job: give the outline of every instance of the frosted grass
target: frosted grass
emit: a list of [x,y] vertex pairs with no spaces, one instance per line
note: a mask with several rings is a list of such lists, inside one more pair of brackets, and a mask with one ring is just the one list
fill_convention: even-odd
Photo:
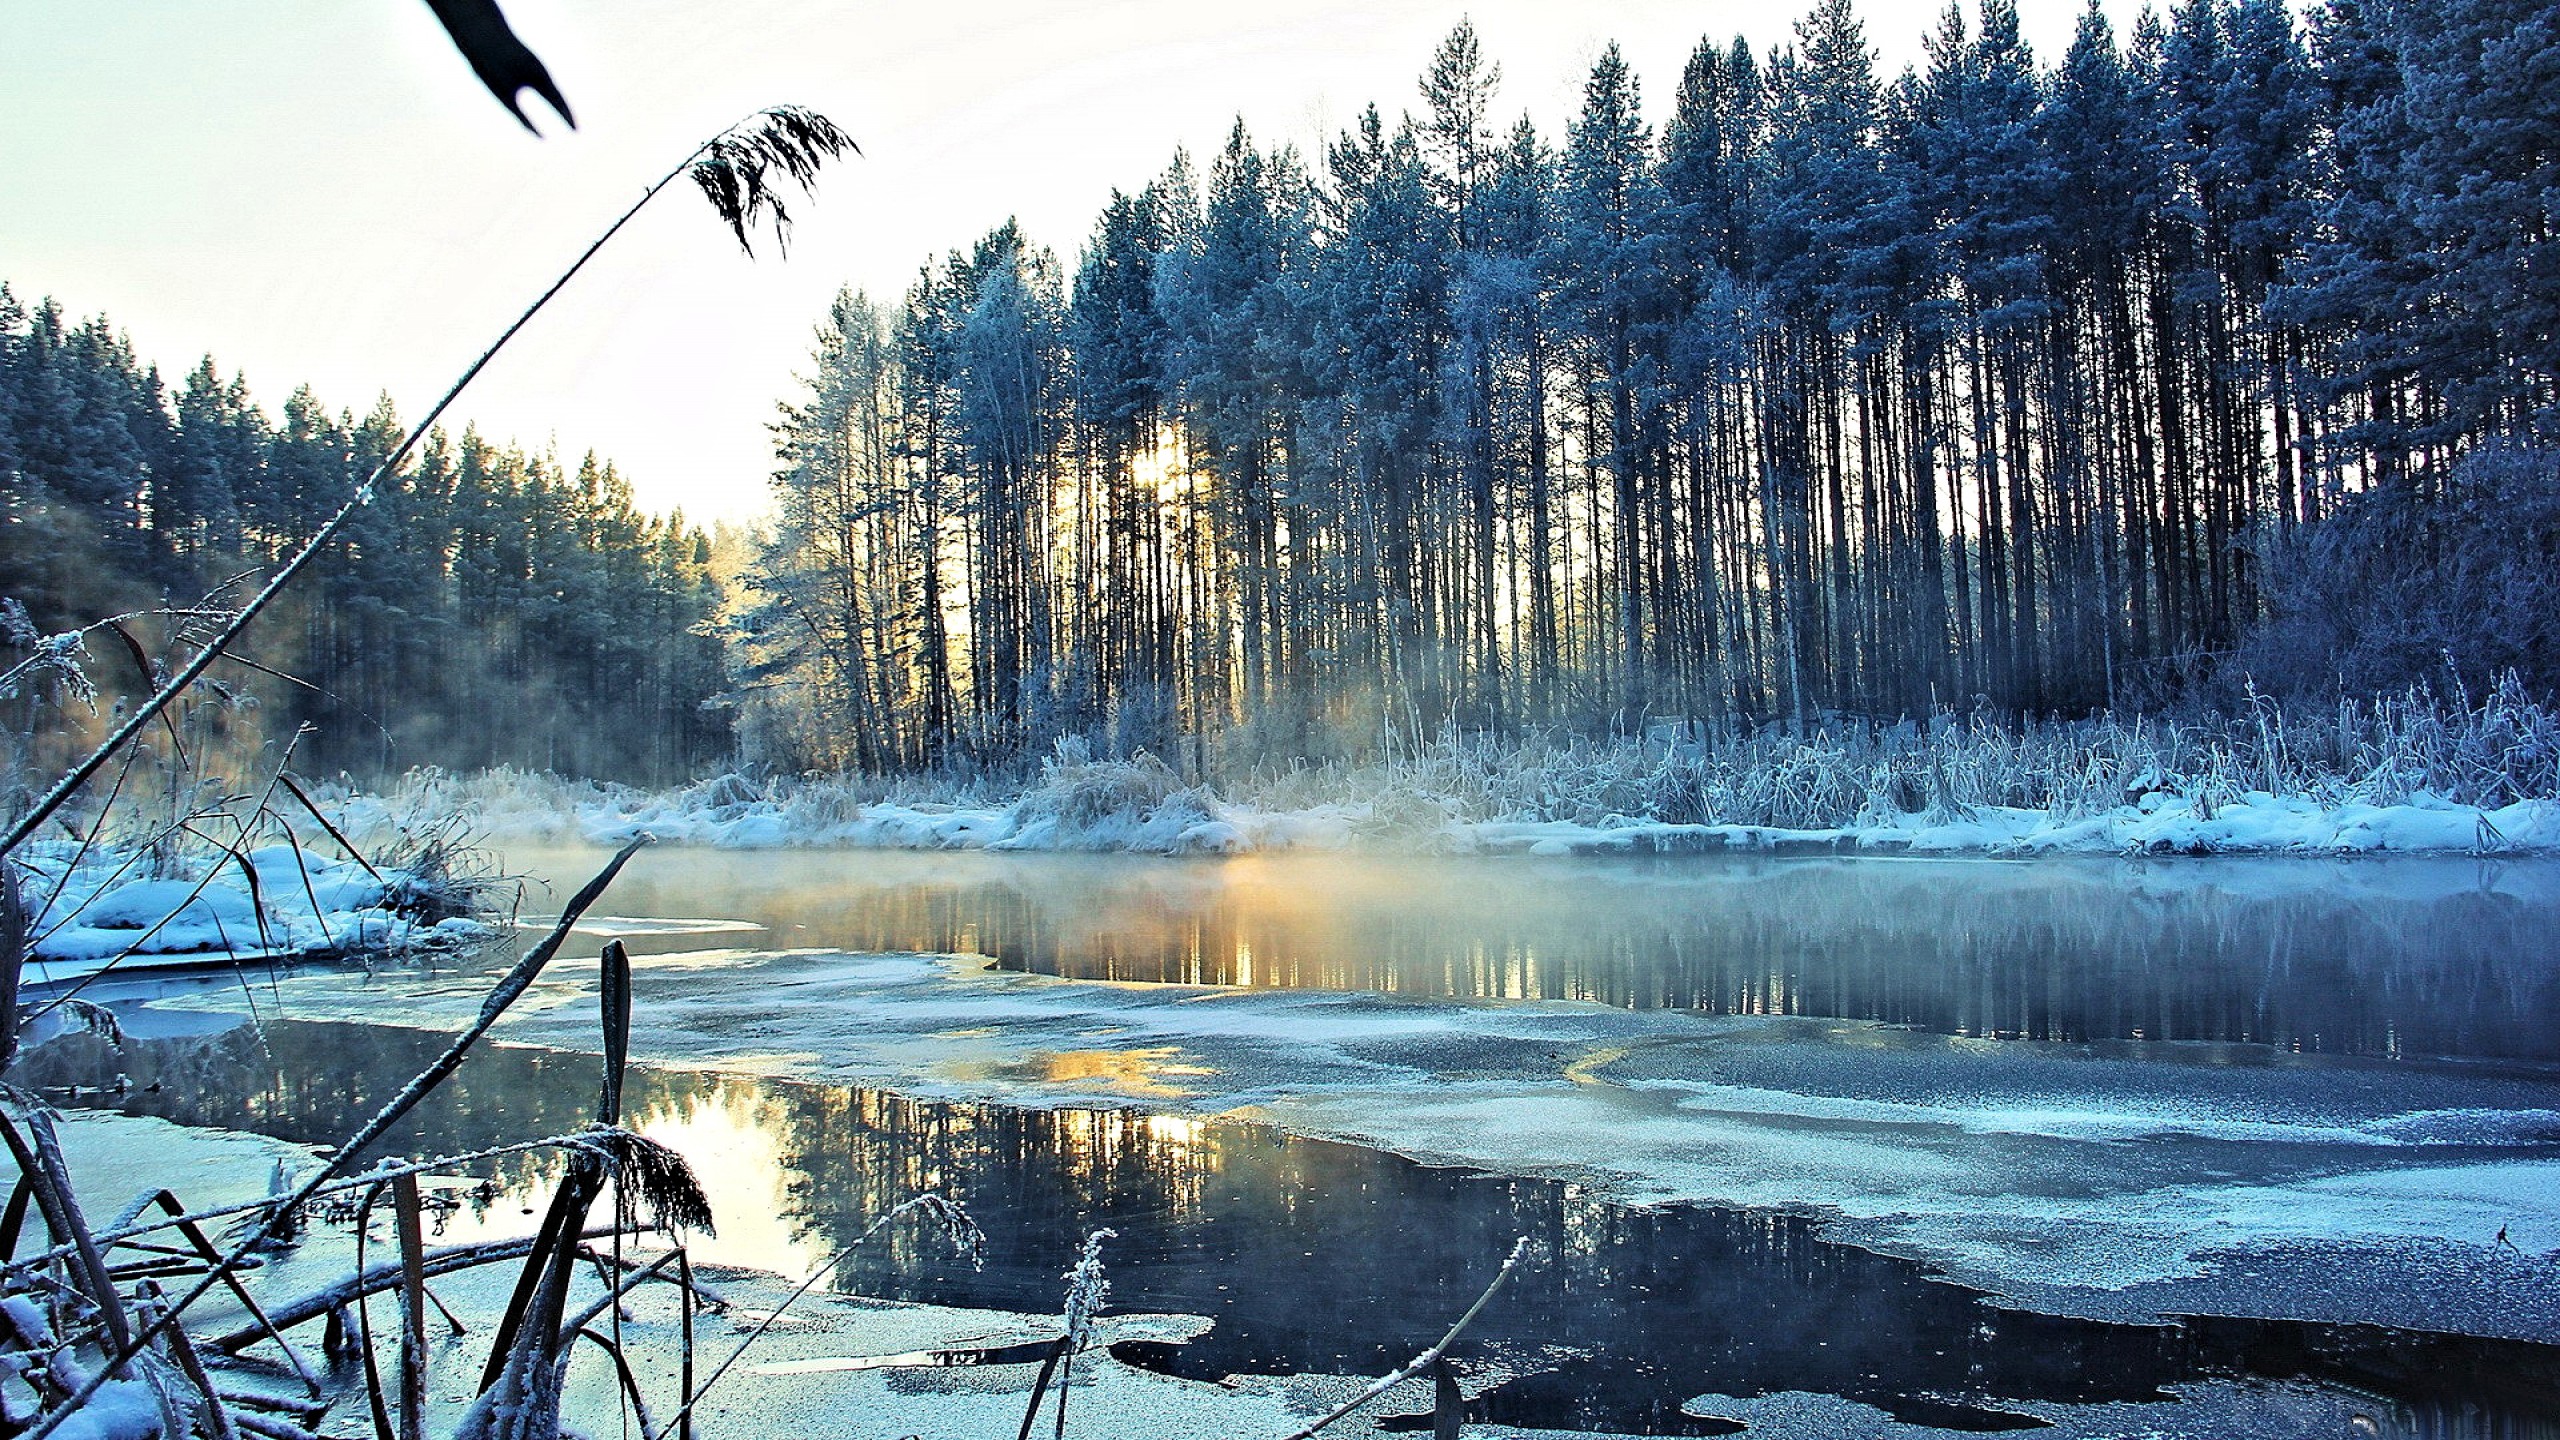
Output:
[[1642,736],[1383,731],[1366,759],[1281,764],[1207,752],[1205,773],[1187,773],[1148,753],[1103,757],[1073,737],[1013,782],[988,772],[900,777],[725,775],[660,792],[517,771],[413,771],[384,796],[338,795],[339,807],[359,821],[455,812],[492,838],[615,842],[646,830],[667,841],[750,849],[793,845],[1201,853],[1290,849],[1566,853],[1750,848],[1978,853],[2518,853],[2560,850],[2560,718],[2509,681],[2482,697],[2414,692],[2307,711],[2258,697],[2236,716],[2011,722],[1949,714],[1891,725],[1844,720],[1802,732],[1661,724]]

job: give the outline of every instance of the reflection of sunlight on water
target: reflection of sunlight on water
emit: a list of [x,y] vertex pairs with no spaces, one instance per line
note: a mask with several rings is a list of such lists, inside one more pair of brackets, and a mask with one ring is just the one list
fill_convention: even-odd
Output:
[[1165,1046],[1123,1050],[1082,1050],[1051,1052],[1039,1058],[1041,1079],[1047,1083],[1106,1089],[1114,1093],[1147,1098],[1186,1098],[1195,1092],[1167,1078],[1213,1075],[1214,1068],[1174,1061],[1182,1052],[1179,1047]]
[[[801,1162],[786,1149],[792,1123],[782,1104],[756,1084],[718,1084],[663,1097],[644,1114],[629,1119],[630,1128],[674,1151],[688,1164],[710,1203],[716,1234],[690,1233],[682,1237],[696,1263],[746,1267],[798,1279],[828,1257],[823,1232],[813,1237],[805,1200],[792,1194],[792,1181],[806,1178]],[[443,1217],[435,1238],[438,1244],[471,1243],[531,1234],[562,1176],[556,1161],[514,1180],[485,1205],[476,1204]],[[652,1232],[629,1242],[629,1249],[652,1252],[667,1245],[669,1238]],[[600,1218],[614,1213],[610,1188],[589,1213]],[[377,1220],[378,1237],[388,1234],[387,1220]]]
[[[702,1090],[665,1097],[630,1125],[639,1133],[670,1148],[688,1164],[710,1203],[716,1233],[683,1236],[696,1264],[736,1265],[800,1278],[826,1258],[823,1236],[813,1243],[805,1203],[791,1194],[791,1180],[803,1172],[784,1146],[791,1120],[769,1094],[753,1084],[716,1084]],[[562,1174],[555,1162],[501,1190],[491,1203],[450,1214],[440,1223],[436,1244],[470,1243],[532,1233]],[[654,1233],[633,1240],[628,1248],[650,1252],[665,1246],[668,1238]],[[614,1213],[610,1189],[590,1213],[597,1218]]]
[[[968,852],[864,852],[857,866],[826,852],[693,853],[678,867],[633,867],[613,902],[629,916],[744,915],[801,944],[858,952],[983,953],[1005,968],[1103,983],[1351,990],[1429,998],[1586,1001],[1627,1008],[1879,1021],[1950,1035],[2042,1040],[2223,1041],[2350,1055],[2560,1059],[2549,1016],[2560,995],[2540,957],[2560,901],[2560,863],[2544,860],[2262,858],[2194,861],[1790,858],[1735,854],[1642,861],[1267,853],[1222,860]],[[592,854],[532,857],[539,873],[590,874]]]
[[718,1236],[694,1240],[697,1256],[708,1262],[746,1266],[794,1277],[805,1275],[827,1256],[800,1233],[806,1222],[796,1214],[785,1189],[786,1163],[771,1117],[762,1114],[756,1087],[724,1085],[648,1115],[636,1128],[646,1137],[664,1144],[686,1159],[709,1197]]
[[1039,1121],[1049,1159],[1068,1178],[1071,1190],[1088,1195],[1103,1193],[1114,1184],[1112,1177],[1140,1173],[1163,1216],[1196,1214],[1209,1181],[1238,1157],[1211,1122],[1195,1118],[1120,1110],[1075,1110],[1047,1112]]
[[1631,1047],[1622,1045],[1598,1046],[1565,1066],[1563,1072],[1564,1078],[1573,1083],[1583,1085],[1603,1085],[1611,1083],[1600,1078],[1595,1072],[1602,1067],[1624,1058],[1631,1053]]

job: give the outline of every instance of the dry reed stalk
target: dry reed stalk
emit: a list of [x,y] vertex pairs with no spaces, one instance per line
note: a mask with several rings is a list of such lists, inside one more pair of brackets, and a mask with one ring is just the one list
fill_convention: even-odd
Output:
[[1307,1440],[1404,1381],[1435,1365],[1490,1301],[1501,1286],[1529,1255],[1530,1241],[1525,1236],[1516,1241],[1511,1252],[1487,1287],[1439,1340],[1404,1367],[1376,1381],[1353,1398],[1315,1422],[1291,1434],[1285,1440]]
[[99,771],[155,721],[163,723],[166,709],[236,643],[249,627],[343,530],[357,511],[371,502],[378,485],[395,473],[458,396],[514,337],[657,195],[680,177],[691,177],[745,247],[749,228],[770,217],[779,244],[785,244],[790,220],[777,183],[784,180],[805,192],[824,163],[859,147],[827,118],[797,106],[776,106],[749,115],[701,143],[623,212],[473,361],[357,489],[183,666],[176,670],[0,837],[0,857],[14,852]]

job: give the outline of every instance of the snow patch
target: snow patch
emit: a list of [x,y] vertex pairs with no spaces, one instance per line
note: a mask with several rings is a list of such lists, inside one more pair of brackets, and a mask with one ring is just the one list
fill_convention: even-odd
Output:
[[282,843],[214,863],[178,862],[176,875],[152,876],[148,852],[50,842],[29,846],[12,860],[23,868],[22,893],[33,910],[28,980],[39,983],[73,980],[114,965],[127,969],[219,958],[243,959],[362,951],[415,945],[456,946],[485,938],[491,927],[467,917],[433,914],[419,903],[422,877],[398,869],[373,870]]
[[1958,816],[1894,815],[1818,827],[1667,821],[1643,814],[1574,819],[1425,817],[1399,805],[1331,802],[1300,809],[1270,809],[1191,790],[1078,818],[1058,814],[1035,792],[1007,803],[805,803],[805,790],[717,806],[700,804],[688,792],[660,795],[587,788],[560,792],[567,810],[507,809],[478,816],[495,839],[579,839],[611,846],[645,833],[665,842],[744,850],[794,847],[1116,852],[1168,855],[1214,855],[1293,850],[1389,850],[1444,854],[1776,853],[2320,855],[2560,852],[2560,801],[2529,798],[2494,807],[2460,805],[2423,793],[2389,805],[2248,792],[2224,800],[2147,791],[2126,804],[2094,814],[1983,805]]

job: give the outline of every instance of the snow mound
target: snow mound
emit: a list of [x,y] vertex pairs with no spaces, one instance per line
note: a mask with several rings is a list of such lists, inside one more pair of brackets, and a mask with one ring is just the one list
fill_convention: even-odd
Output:
[[[33,845],[15,859],[32,916],[28,979],[40,983],[78,978],[114,965],[169,964],[221,957],[254,958],[348,953],[420,945],[468,944],[492,932],[487,925],[462,914],[423,876],[398,868],[378,870],[352,860],[334,860],[289,844],[273,844],[214,864],[156,861],[147,851],[59,844]],[[177,873],[151,875],[155,865]]]

